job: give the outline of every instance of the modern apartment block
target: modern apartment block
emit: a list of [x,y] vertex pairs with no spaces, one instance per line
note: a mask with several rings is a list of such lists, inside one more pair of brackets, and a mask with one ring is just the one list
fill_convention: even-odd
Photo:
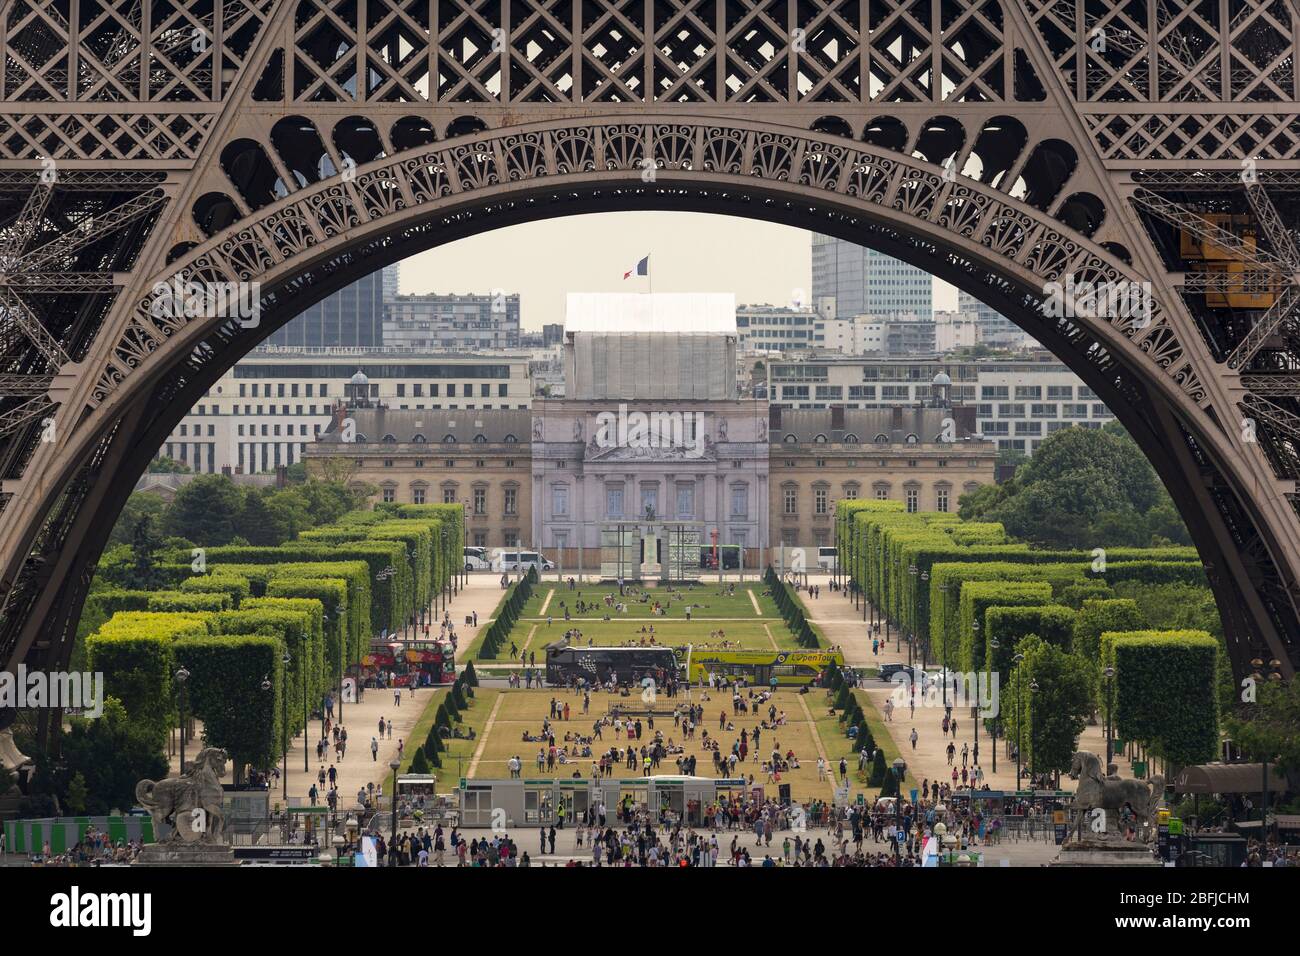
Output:
[[842,318],[864,315],[877,319],[911,316],[921,319],[930,319],[933,307],[932,276],[923,270],[854,243],[815,233],[812,238],[812,297],[815,302],[827,296],[835,300],[835,315]]
[[272,347],[255,350],[224,374],[175,428],[158,453],[184,463],[196,471],[258,473],[301,461],[303,449],[329,424],[333,404],[344,396],[344,387],[360,376],[371,399],[395,410],[433,410],[528,409],[531,404],[528,355],[454,353],[431,356],[380,349],[280,349]]
[[519,294],[491,293],[482,295],[441,294],[397,295],[388,302],[384,324],[385,346],[435,352],[488,350],[518,348],[521,344]]
[[273,333],[266,341],[269,345],[290,348],[375,348],[385,345],[384,332],[385,300],[396,294],[400,267],[393,265],[370,274],[309,307],[300,315]]
[[1032,347],[1036,344],[1026,332],[992,308],[968,293],[959,290],[957,311],[963,315],[973,317],[977,328],[977,341],[995,348],[1017,348]]
[[952,379],[951,400],[976,407],[976,433],[997,443],[999,450],[1012,450],[1032,454],[1048,434],[1071,425],[1098,428],[1115,417],[1088,386],[1049,353],[1041,352],[1023,358],[952,361],[936,358],[920,360],[866,358],[826,355],[769,362],[766,369],[769,400],[773,406],[790,409],[826,409],[839,404],[851,409],[915,404],[929,399],[933,377],[943,371]]

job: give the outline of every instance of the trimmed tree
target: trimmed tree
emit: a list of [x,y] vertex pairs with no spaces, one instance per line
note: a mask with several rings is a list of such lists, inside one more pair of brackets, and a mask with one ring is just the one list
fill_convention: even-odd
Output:
[[1135,632],[1106,632],[1101,635],[1102,665],[1115,667],[1115,726],[1121,738],[1145,742],[1149,750],[1179,767],[1211,759],[1217,751],[1218,725],[1215,685],[1219,646],[1214,637],[1203,631],[1139,631]]

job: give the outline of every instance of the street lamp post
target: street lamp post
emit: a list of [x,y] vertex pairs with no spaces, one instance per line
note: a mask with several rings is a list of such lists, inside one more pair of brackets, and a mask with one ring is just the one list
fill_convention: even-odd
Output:
[[[990,747],[992,758],[992,773],[996,775],[996,758],[998,735],[998,725],[1001,709],[1000,689],[1001,683],[1001,673],[1000,669],[995,672],[999,678],[996,695],[994,702],[996,706],[992,720]],[[1001,644],[995,636],[990,642],[989,646],[994,652],[995,663],[997,657],[996,653]]]
[[[287,717],[287,694],[288,684],[286,680],[282,684],[284,691],[282,698],[282,746],[284,770],[283,775],[283,796],[286,801],[286,810],[288,797],[287,786],[287,762],[288,740]],[[286,674],[291,661],[290,654],[286,651],[282,659]]]
[[1037,754],[1034,740],[1035,732],[1035,709],[1032,703],[1032,696],[1038,692],[1040,688],[1039,684],[1035,681],[1031,681],[1029,688],[1031,696],[1031,702],[1029,707],[1030,729],[1030,762],[1029,772],[1031,780],[1031,790],[1033,785],[1035,764],[1037,763]]
[[392,773],[391,807],[392,805],[391,820],[390,847],[395,843],[397,835],[397,803],[398,799],[397,786],[397,772],[401,762],[394,757],[389,763]]
[[[269,694],[272,688],[272,685],[269,679],[269,675],[266,675],[260,685],[260,687],[263,693]],[[269,799],[268,801],[268,820],[269,818]],[[271,711],[272,715],[273,711]]]
[[[927,620],[927,636],[922,646],[922,665],[924,669],[928,664],[928,652],[930,648],[930,639]],[[919,576],[921,592],[928,591],[928,583],[930,579],[930,575],[928,571],[922,570]],[[919,613],[921,603],[918,599],[915,605]],[[918,618],[917,625],[921,623]],[[926,603],[928,608],[928,600]]]
[[179,750],[180,772],[183,776],[185,772],[186,713],[186,683],[191,674],[183,665],[175,672],[175,677],[178,687],[179,709]]
[[1109,768],[1113,758],[1113,736],[1112,732],[1113,710],[1113,679],[1115,675],[1115,669],[1109,666],[1104,669],[1103,673],[1106,690],[1107,709],[1105,717],[1105,773],[1109,774]]
[[[303,721],[303,739],[304,773],[310,773],[310,767],[308,747],[309,712],[308,706],[307,667],[303,665],[301,669],[302,679]],[[303,650],[304,662],[306,661],[305,646]]]
[[[1015,698],[1016,706],[1016,763],[1017,767],[1016,782],[1016,790],[1020,788],[1022,772],[1022,759],[1020,743],[1023,735],[1021,724],[1021,699],[1019,675],[1017,677]],[[1024,658],[1024,654],[1018,653],[1012,659],[1013,664],[1017,668]]]
[[[907,572],[913,581],[913,592],[915,595],[916,585],[916,581],[919,574],[919,568],[914,564],[908,566]],[[909,635],[909,653],[908,662],[910,666],[913,662],[913,655],[914,635]],[[900,623],[900,631],[901,629],[901,621]]]

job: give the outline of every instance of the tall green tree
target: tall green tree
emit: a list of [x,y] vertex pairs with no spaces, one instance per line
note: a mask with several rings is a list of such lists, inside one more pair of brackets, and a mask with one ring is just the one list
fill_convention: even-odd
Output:
[[1025,657],[1013,670],[1009,685],[999,691],[1000,716],[1006,721],[1010,737],[1018,742],[1027,767],[1038,773],[1069,770],[1076,741],[1094,710],[1092,676],[1089,668],[1082,659],[1030,635],[1018,641],[1017,651]]
[[200,475],[180,489],[166,515],[164,533],[189,539],[204,548],[228,544],[234,536],[244,503],[244,495],[227,475]]
[[150,461],[147,471],[152,474],[184,474],[191,473],[191,468],[183,462],[176,461],[166,456],[160,456]]
[[272,507],[269,497],[259,489],[248,488],[236,524],[236,533],[250,544],[257,546],[277,546],[293,537],[297,531],[294,512],[282,506]]
[[1287,682],[1262,682],[1255,685],[1255,702],[1241,702],[1225,721],[1229,736],[1248,759],[1259,761],[1276,761],[1280,773],[1300,771],[1300,693],[1300,682],[1293,680]]
[[37,757],[38,771],[34,786],[42,792],[56,795],[65,811],[76,810],[71,804],[82,804],[82,812],[91,815],[104,815],[113,810],[126,811],[135,804],[135,785],[141,779],[163,779],[168,773],[168,762],[148,738],[148,734],[133,723],[119,700],[110,697],[105,700],[103,714],[95,719],[73,718],[61,741],[61,754],[57,760],[42,755]]
[[143,590],[155,590],[163,587],[164,581],[158,567],[158,552],[163,548],[163,541],[154,526],[153,518],[146,514],[137,521],[132,538],[132,570],[134,587]]
[[139,519],[147,515],[153,519],[156,527],[161,527],[168,504],[159,494],[151,492],[137,492],[130,495],[119,514],[109,538],[108,546],[131,544]]

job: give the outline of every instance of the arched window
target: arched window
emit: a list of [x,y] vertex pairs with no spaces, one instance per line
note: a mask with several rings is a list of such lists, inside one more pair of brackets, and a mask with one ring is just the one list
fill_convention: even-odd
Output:
[[880,445],[889,444],[889,438],[886,434],[880,433],[875,436],[873,440],[874,443]]
[[456,439],[454,435],[449,433],[444,436],[441,443],[448,444],[452,444],[456,443]]
[[792,433],[787,433],[783,439],[783,443],[792,444],[797,443],[797,437]]
[[505,443],[517,443],[518,441],[517,437],[513,434],[507,434],[503,439]]
[[381,442],[385,444],[396,444],[397,442],[396,436],[390,433],[389,433],[382,436]]
[[487,443],[488,440],[486,436],[481,433],[475,435],[473,441],[480,444]]
[[851,444],[855,445],[859,443],[858,435],[851,433],[845,435],[843,440],[845,444]]
[[919,437],[913,433],[909,433],[904,440],[908,444],[914,444],[919,443]]
[[822,444],[827,443],[828,440],[826,434],[819,434],[815,436],[814,442],[818,444]]
[[421,433],[417,433],[412,437],[412,442],[418,444],[422,444],[427,443],[427,439],[425,435]]

